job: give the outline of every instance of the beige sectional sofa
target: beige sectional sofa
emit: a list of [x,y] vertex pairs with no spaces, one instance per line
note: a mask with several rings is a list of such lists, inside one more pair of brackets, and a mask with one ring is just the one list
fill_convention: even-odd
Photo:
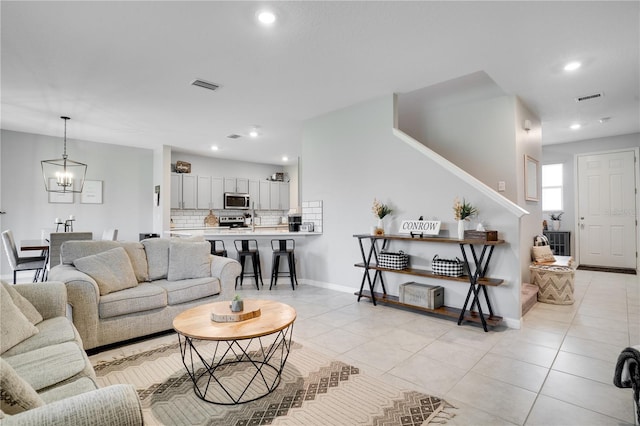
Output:
[[66,284],[74,324],[81,336],[85,350],[171,329],[173,318],[179,313],[192,307],[218,300],[231,300],[234,294],[235,280],[242,268],[236,260],[210,255],[210,243],[206,241],[185,241],[181,239],[169,239],[154,238],[136,242],[94,241],[66,241],[61,248],[61,264],[51,269],[48,279],[62,282]]
[[134,387],[130,385],[115,385],[99,389],[94,371],[83,349],[81,340],[75,328],[66,316],[67,301],[65,284],[57,282],[11,285],[3,282],[0,287],[0,422],[3,426],[22,425],[139,425],[143,424],[140,402]]

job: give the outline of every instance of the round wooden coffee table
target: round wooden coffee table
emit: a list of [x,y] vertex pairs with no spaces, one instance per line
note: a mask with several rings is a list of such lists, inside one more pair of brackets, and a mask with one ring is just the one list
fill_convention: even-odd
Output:
[[291,348],[293,325],[296,318],[296,310],[290,306],[276,301],[262,300],[244,300],[244,311],[260,310],[260,316],[237,322],[214,322],[211,318],[212,311],[218,313],[229,308],[230,301],[218,302],[199,306],[183,312],[174,318],[173,327],[178,335],[183,363],[194,385],[194,391],[199,398],[208,402],[225,405],[232,405],[250,402],[265,396],[277,388],[280,382],[282,372]]

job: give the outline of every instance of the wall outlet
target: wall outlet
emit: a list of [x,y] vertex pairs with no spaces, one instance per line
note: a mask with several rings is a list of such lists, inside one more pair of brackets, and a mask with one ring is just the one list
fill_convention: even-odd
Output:
[[498,191],[500,192],[504,192],[506,189],[506,182],[504,181],[499,181],[498,184]]

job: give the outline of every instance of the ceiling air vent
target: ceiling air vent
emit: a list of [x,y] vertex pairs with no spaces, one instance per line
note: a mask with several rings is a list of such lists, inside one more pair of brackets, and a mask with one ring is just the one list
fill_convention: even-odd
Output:
[[241,137],[241,135],[235,134],[231,134],[226,137],[232,139],[237,139]]
[[581,102],[599,99],[600,98],[604,96],[604,93],[600,92],[601,93],[597,93],[579,97],[575,98],[576,103],[577,102]]
[[218,89],[219,89],[220,86],[214,83],[208,82],[204,80],[198,79],[192,81],[191,85],[197,86],[214,91]]

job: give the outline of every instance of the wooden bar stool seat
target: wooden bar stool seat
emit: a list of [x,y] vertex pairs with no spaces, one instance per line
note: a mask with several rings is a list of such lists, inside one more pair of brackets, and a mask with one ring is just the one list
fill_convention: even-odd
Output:
[[280,257],[286,257],[289,269],[288,274],[283,276],[290,276],[292,289],[295,290],[295,286],[298,285],[295,264],[295,241],[292,239],[285,239],[275,240],[271,240],[272,253],[272,269],[270,286],[270,290],[275,285],[277,285],[277,280],[279,275]]
[[[258,290],[260,289],[259,283],[260,284],[264,285],[262,278],[261,264],[257,242],[255,239],[248,240],[235,240],[234,245],[238,254],[238,260],[241,265],[241,274],[236,279],[236,286],[237,288],[238,278],[240,279],[240,285],[242,286],[244,276],[253,276]],[[253,271],[246,271],[245,266],[245,262],[246,258],[250,258],[251,263],[253,267]]]

